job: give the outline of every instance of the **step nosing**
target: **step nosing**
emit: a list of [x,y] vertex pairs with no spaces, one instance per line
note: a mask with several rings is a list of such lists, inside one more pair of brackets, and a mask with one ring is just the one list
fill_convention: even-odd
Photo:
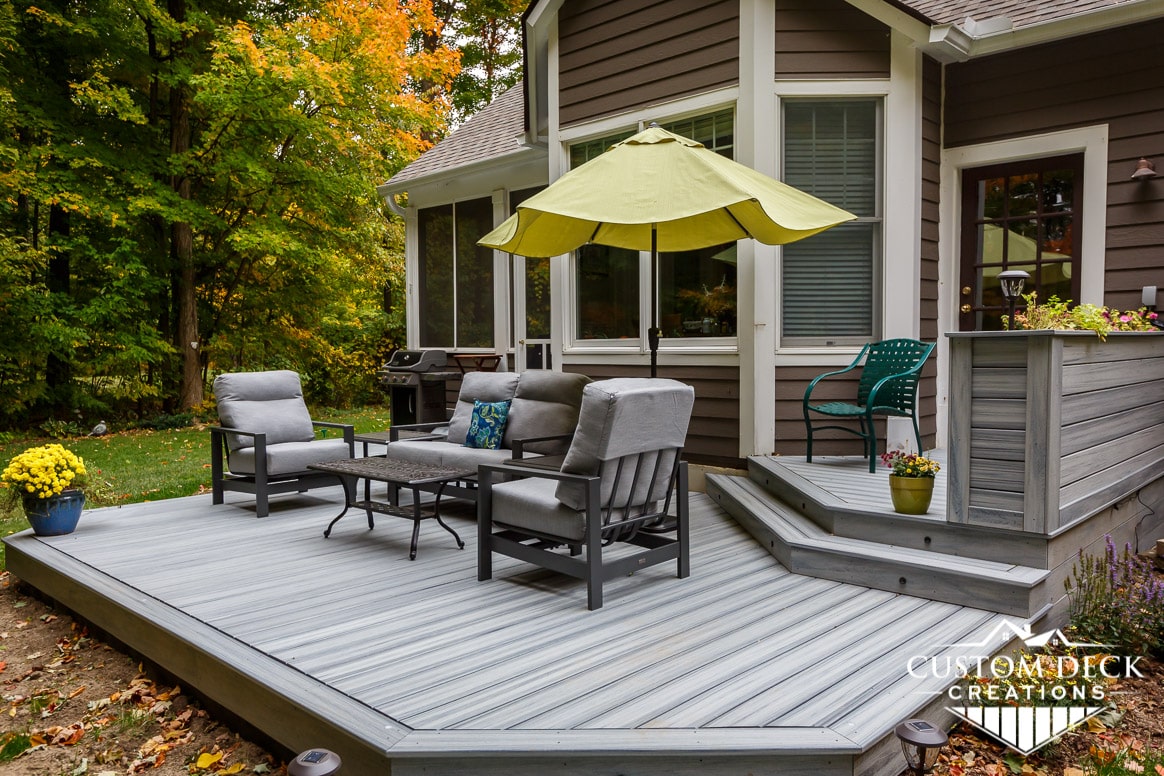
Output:
[[[934,572],[1002,581],[1012,584],[1037,585],[1049,572],[1042,569],[978,558],[966,558],[956,555],[848,537],[838,537],[830,533],[751,479],[737,476],[708,474],[708,478],[715,478],[714,482],[730,497],[729,489],[734,489],[747,494],[758,500],[775,519],[765,519],[765,515],[748,510],[751,515],[770,529],[784,542],[792,546],[889,563],[903,563]],[[796,530],[796,526],[787,527],[786,514],[794,515],[795,522],[811,525],[811,533]]]

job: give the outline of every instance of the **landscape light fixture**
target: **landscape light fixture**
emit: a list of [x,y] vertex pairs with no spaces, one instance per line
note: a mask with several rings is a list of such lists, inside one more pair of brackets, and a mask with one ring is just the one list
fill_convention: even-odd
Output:
[[998,274],[1002,294],[1008,303],[1007,330],[1012,330],[1014,326],[1014,319],[1017,299],[1021,296],[1025,283],[1031,276],[1024,270],[1008,270]]
[[949,741],[946,733],[935,725],[922,719],[913,719],[900,723],[894,731],[900,742],[905,759],[914,776],[924,776],[936,763],[940,749]]
[[318,748],[313,748],[300,753],[287,767],[288,776],[331,776],[338,773],[342,764],[341,758],[335,753],[326,749]]
[[1135,181],[1141,181],[1151,179],[1157,177],[1157,173],[1155,169],[1154,163],[1143,157],[1138,160],[1136,169],[1131,177]]

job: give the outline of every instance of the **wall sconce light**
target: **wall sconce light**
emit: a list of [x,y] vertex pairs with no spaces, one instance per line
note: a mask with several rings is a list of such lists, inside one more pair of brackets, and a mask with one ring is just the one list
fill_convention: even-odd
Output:
[[1154,163],[1143,157],[1138,160],[1136,171],[1131,175],[1133,181],[1141,181],[1151,179],[1157,177]]
[[1014,318],[1017,299],[1021,296],[1025,283],[1030,277],[1028,272],[1020,270],[1008,270],[998,274],[1002,293],[1008,304],[1009,312],[1007,322],[1007,330],[1012,330],[1014,326]]
[[941,748],[946,745],[948,738],[945,732],[938,727],[924,720],[912,719],[899,724],[894,731],[900,742],[906,761],[914,776],[922,776],[934,767]]

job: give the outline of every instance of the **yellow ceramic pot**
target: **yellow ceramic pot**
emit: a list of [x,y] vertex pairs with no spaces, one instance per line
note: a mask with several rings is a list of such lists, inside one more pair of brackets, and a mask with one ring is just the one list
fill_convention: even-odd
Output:
[[935,477],[906,477],[890,474],[889,478],[891,495],[895,511],[902,514],[919,515],[927,513],[932,499]]

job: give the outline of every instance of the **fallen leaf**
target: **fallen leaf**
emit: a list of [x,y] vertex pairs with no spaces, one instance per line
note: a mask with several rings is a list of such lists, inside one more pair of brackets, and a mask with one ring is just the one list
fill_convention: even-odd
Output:
[[78,687],[69,693],[68,698],[70,699],[76,697],[85,691],[86,687],[83,685]]
[[241,772],[245,767],[245,763],[235,763],[235,764],[225,769],[217,772],[220,774],[237,774]]
[[1063,776],[1086,776],[1085,772],[1081,769],[1073,767],[1066,767],[1063,772]]
[[222,752],[216,753],[204,753],[200,754],[196,762],[196,766],[200,769],[207,769],[221,760],[223,756]]

